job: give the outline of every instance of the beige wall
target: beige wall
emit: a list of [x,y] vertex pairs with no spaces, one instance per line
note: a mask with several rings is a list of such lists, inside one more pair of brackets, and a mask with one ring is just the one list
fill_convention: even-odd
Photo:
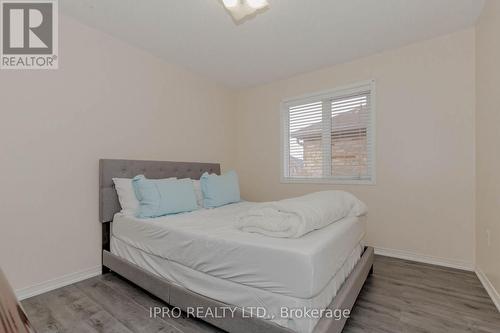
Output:
[[[235,167],[240,174],[244,198],[257,201],[272,200],[330,188],[350,190],[368,203],[370,210],[368,241],[377,247],[400,250],[439,258],[457,265],[472,266],[474,259],[474,185],[475,32],[471,29],[282,81],[243,90],[237,93],[171,65],[61,15],[60,42],[60,69],[55,71],[0,71],[0,169],[0,265],[17,289],[100,265],[100,227],[97,208],[98,158],[110,158],[221,161],[224,169]],[[377,184],[373,186],[345,186],[280,184],[280,135],[279,103],[283,99],[373,78],[377,80]],[[498,200],[498,189],[490,186],[496,164],[488,165],[497,155],[488,152],[496,146],[480,144],[486,137],[495,138],[495,115],[490,106],[495,102],[488,90],[492,86],[495,51],[489,44],[495,33],[488,19],[484,16],[478,30],[478,94],[491,98],[478,101],[478,177],[478,263],[498,287],[499,269],[484,247],[484,228],[491,228],[494,250],[499,254],[499,231],[493,220],[494,199]]]
[[[369,205],[368,242],[378,247],[400,250],[441,258],[453,264],[472,267],[474,259],[474,138],[475,74],[474,28],[318,71],[242,91],[238,96],[237,152],[237,169],[241,177],[243,196],[248,199],[260,201],[278,199],[326,189],[345,189],[354,193]],[[376,79],[377,129],[377,184],[373,186],[345,186],[280,184],[280,100],[369,79]]]
[[235,147],[232,140],[234,119],[230,91],[127,45],[61,15],[60,30],[60,69],[53,71],[0,71],[0,78],[0,213],[0,264],[16,289],[25,287],[100,265],[100,248],[101,226],[98,222],[98,158],[118,158],[197,161],[221,161],[225,168],[232,166]]
[[[500,198],[500,155],[499,151],[500,137],[500,43],[499,35],[500,29],[500,1],[490,0],[486,5],[476,29],[477,85],[476,130],[477,160],[476,164],[477,184],[476,204],[477,209],[476,222],[476,263],[478,268],[485,273],[498,292],[500,292],[500,220],[499,216]],[[488,229],[490,233],[491,244],[488,245],[487,233]]]

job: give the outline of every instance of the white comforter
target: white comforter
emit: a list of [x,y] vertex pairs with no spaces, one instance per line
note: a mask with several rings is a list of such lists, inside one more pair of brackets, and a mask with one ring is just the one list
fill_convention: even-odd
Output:
[[366,205],[350,193],[342,191],[323,191],[280,201],[261,204],[245,213],[239,217],[238,228],[243,231],[263,234],[267,236],[285,238],[298,238],[314,230],[320,229],[332,223],[351,216],[361,216],[366,214],[367,210]]

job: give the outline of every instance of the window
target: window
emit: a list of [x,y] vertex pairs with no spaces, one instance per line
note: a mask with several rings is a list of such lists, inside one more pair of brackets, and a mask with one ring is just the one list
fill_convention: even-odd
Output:
[[364,83],[328,92],[287,100],[282,103],[283,162],[282,175],[283,182],[318,182],[360,184],[371,184],[375,182],[374,161],[374,149],[375,145],[374,128],[374,81]]

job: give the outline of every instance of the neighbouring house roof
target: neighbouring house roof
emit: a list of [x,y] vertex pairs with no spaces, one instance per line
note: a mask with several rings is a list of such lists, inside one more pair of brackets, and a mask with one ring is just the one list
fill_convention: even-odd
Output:
[[[366,114],[362,113],[358,110],[359,111],[354,111],[342,113],[332,116],[332,135],[335,135],[335,133],[340,133],[363,130],[366,130],[368,123],[367,119]],[[322,134],[322,122],[318,122],[291,133],[291,138],[302,139],[311,139],[320,137]]]
[[298,158],[291,155],[290,156],[289,163],[291,168],[297,168],[302,169],[304,166],[304,162],[303,160]]

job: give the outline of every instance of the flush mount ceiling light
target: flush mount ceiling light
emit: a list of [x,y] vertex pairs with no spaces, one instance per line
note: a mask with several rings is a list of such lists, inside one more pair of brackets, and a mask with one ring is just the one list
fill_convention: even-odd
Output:
[[251,15],[255,14],[259,11],[264,9],[268,7],[269,5],[267,0],[222,0],[223,5],[229,12],[235,21],[238,22]]

